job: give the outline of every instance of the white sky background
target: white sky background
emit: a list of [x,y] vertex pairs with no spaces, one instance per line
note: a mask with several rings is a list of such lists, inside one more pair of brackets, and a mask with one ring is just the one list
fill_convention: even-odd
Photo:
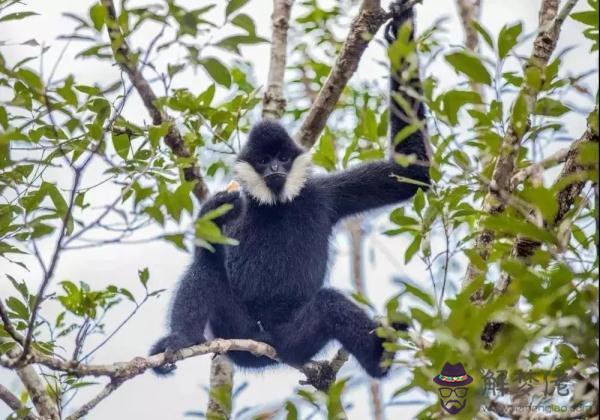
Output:
[[[77,281],[82,280],[97,288],[113,283],[141,293],[136,270],[149,267],[151,288],[166,288],[171,290],[189,262],[191,256],[162,241],[141,245],[112,246],[64,253],[56,272],[55,282],[66,279]],[[149,373],[125,383],[89,415],[89,419],[126,418],[158,419],[183,417],[184,411],[205,410],[207,397],[201,386],[208,383],[209,357],[197,357],[180,363],[175,376],[162,380]],[[408,266],[403,266],[403,253],[407,244],[401,239],[390,239],[378,233],[383,229],[385,217],[379,217],[365,245],[367,295],[379,307],[399,289],[390,282],[393,275],[408,277],[419,286],[430,289],[430,281],[417,258]],[[0,39],[16,44],[33,38],[53,47],[46,53],[44,67],[47,75],[65,43],[55,38],[69,33],[73,23],[60,15],[66,11],[87,16],[92,0],[30,0],[27,8],[41,15],[19,23],[3,24]],[[170,293],[165,293],[158,299],[150,301],[111,342],[96,354],[94,363],[128,360],[134,356],[146,354],[151,344],[165,333],[165,322]],[[260,373],[236,372],[236,386],[248,380],[251,384],[238,396],[236,409],[270,403],[275,407],[292,395],[301,375],[293,369],[283,368]],[[496,37],[503,24],[523,20],[526,33],[531,33],[537,26],[538,0],[483,0],[482,24]],[[107,83],[118,77],[118,70],[107,63],[94,60],[74,60],[74,55],[82,49],[80,44],[73,44],[59,65],[55,80],[72,72],[79,84]],[[589,42],[581,36],[581,26],[571,20],[566,20],[558,50],[568,46],[578,46],[566,56],[561,74],[579,73],[595,65],[598,56],[589,54]],[[451,45],[461,45],[463,37],[453,0],[426,0],[417,9],[417,29],[426,28],[443,15],[449,18],[445,25]],[[341,233],[334,241],[336,256],[330,275],[331,285],[350,291],[348,248],[347,238]],[[354,80],[372,77],[386,84],[387,73],[374,61],[385,59],[384,50],[374,44],[367,50]],[[269,44],[243,47],[243,57],[253,63],[257,85],[266,85],[269,61]],[[255,18],[258,34],[268,38],[270,34],[271,1],[255,0],[242,10]],[[348,413],[351,419],[370,418],[368,398],[365,385],[346,393],[346,402],[353,402],[354,408]],[[205,73],[188,71],[177,77],[175,87],[184,86],[197,93],[206,88],[209,80]],[[37,54],[37,49],[25,46],[10,46],[0,49],[9,64],[14,64],[24,56]],[[125,115],[138,122],[150,119],[135,93],[129,100]],[[19,278],[26,278],[31,290],[41,276],[34,270],[30,273],[9,268],[6,260],[0,260],[0,274],[7,271]],[[448,68],[437,63],[429,69],[445,85],[452,85],[458,79]],[[384,382],[385,402],[396,387],[406,381],[409,373],[398,369],[393,378]],[[577,136],[583,132],[585,122],[582,114],[572,113],[567,117],[570,135]],[[404,406],[387,408],[388,418],[409,418],[418,408]],[[5,370],[0,370],[0,382],[15,391],[19,386],[16,377]],[[107,321],[107,326],[115,326],[130,311],[124,303]],[[155,32],[149,30],[136,35],[131,43],[133,47],[146,45]],[[365,376],[353,361],[343,368],[341,375]],[[115,189],[100,188],[94,194],[98,198],[115,196]],[[96,391],[82,391],[71,408],[78,406]],[[160,69],[177,58],[160,56],[154,63]],[[0,294],[13,293],[10,285],[3,277],[0,281]],[[386,258],[381,250],[382,246],[398,257],[393,262]],[[586,112],[593,105],[579,100],[574,104]],[[588,77],[586,85],[595,93],[598,82]],[[50,253],[52,242],[41,242],[43,252]],[[525,42],[519,51],[527,55],[532,42]],[[7,407],[0,403],[0,416],[8,415]],[[54,308],[49,308],[47,314],[52,318]],[[214,19],[222,19],[221,9]],[[410,395],[411,399],[423,399],[418,395]],[[87,347],[92,349],[94,340],[90,340]],[[88,178],[86,186],[96,181]],[[130,1],[131,6],[144,2]],[[29,63],[36,68],[40,63]]]

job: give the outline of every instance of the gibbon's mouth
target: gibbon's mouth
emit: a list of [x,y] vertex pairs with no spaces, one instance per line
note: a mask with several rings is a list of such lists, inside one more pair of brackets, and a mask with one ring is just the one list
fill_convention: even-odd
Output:
[[274,177],[285,177],[287,174],[284,172],[275,172],[264,175],[264,179],[266,179]]

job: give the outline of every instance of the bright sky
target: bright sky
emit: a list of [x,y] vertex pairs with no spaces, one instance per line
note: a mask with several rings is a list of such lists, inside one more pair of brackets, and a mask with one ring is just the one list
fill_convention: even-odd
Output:
[[[198,357],[180,363],[176,375],[167,379],[160,379],[149,373],[127,382],[89,415],[88,419],[125,418],[161,419],[181,417],[185,411],[203,411],[208,397],[202,388],[208,381],[209,357]],[[137,269],[148,266],[151,274],[150,284],[155,288],[172,288],[190,260],[188,255],[165,243],[151,243],[142,245],[113,246],[66,253],[58,266],[55,279],[83,280],[100,288],[110,282],[137,289]],[[60,15],[65,12],[87,15],[92,0],[28,0],[28,8],[41,14],[22,23],[3,24],[0,39],[16,44],[33,38],[51,47],[45,57],[44,68],[48,71],[54,64],[64,44],[56,36],[69,33],[72,23]],[[386,259],[382,247],[393,255],[402,255],[407,244],[400,239],[390,239],[379,234],[386,217],[379,217],[374,224],[374,232],[365,242],[367,294],[379,306],[396,291],[390,280],[393,275],[407,276],[424,289],[431,287],[422,265],[416,260],[408,266],[402,266],[403,258]],[[98,363],[128,360],[134,356],[146,354],[151,344],[166,331],[164,327],[170,293],[164,293],[160,299],[149,302],[108,345],[98,352],[94,361]],[[236,372],[236,386],[248,380],[250,385],[239,395],[236,408],[272,403],[274,408],[291,395],[301,376],[295,369],[283,368],[260,373]],[[537,27],[538,0],[483,0],[482,22],[495,36],[504,24],[522,20],[525,25],[525,33],[530,33]],[[74,60],[75,53],[81,49],[78,45],[68,51],[59,66],[56,78],[72,72],[81,84],[113,80],[118,75],[116,67],[93,60]],[[443,15],[449,18],[445,25],[451,44],[460,45],[463,36],[455,11],[455,2],[451,0],[426,0],[418,8],[417,28],[426,28]],[[583,41],[578,25],[569,20],[565,24],[559,47],[578,46],[568,56],[565,71],[573,73],[579,72],[597,62],[597,58],[588,54],[589,44]],[[350,290],[349,276],[348,240],[340,233],[333,242],[336,258],[331,270],[331,285]],[[265,85],[268,69],[269,45],[244,47],[244,58],[253,62],[258,85]],[[363,79],[369,76],[384,82],[386,76],[375,62],[384,58],[382,47],[373,46],[368,49],[355,77]],[[260,35],[270,37],[271,1],[255,0],[243,10],[254,18]],[[370,418],[366,386],[358,386],[346,394],[346,402],[354,404],[349,413],[351,419]],[[206,76],[189,71],[178,79],[178,85],[190,87],[198,93],[206,86]],[[3,46],[0,50],[9,63],[15,63],[20,57],[38,53],[32,47]],[[398,370],[394,377],[384,382],[385,401],[396,387],[406,381],[409,372]],[[408,418],[417,409],[411,405],[391,407],[387,410],[388,418]],[[127,109],[127,114],[138,121],[147,114],[134,94]],[[452,85],[457,78],[445,67],[434,65],[431,69],[442,81]],[[575,135],[583,130],[584,118],[574,113],[570,118],[570,132]],[[18,380],[5,370],[0,370],[0,383],[17,390]],[[35,285],[39,277],[38,272],[9,271]],[[353,361],[343,368],[341,375],[364,375]],[[124,307],[107,320],[108,325],[116,325],[129,311]],[[152,31],[140,34],[132,41],[132,45],[146,45]],[[88,399],[95,391],[84,390],[77,396],[75,406]],[[4,295],[11,287],[3,278],[0,282],[0,292]],[[160,57],[155,64],[160,67],[171,61],[173,57]],[[0,403],[0,416],[8,415],[7,407]],[[527,41],[521,49],[524,54],[528,53],[531,43]],[[96,194],[114,194],[114,190],[100,189]],[[0,260],[0,273],[5,271],[6,260]],[[42,243],[43,250],[49,251],[50,243]],[[423,399],[423,395],[410,395],[410,399]],[[131,0],[129,6],[145,3]],[[591,104],[576,104],[586,110]]]

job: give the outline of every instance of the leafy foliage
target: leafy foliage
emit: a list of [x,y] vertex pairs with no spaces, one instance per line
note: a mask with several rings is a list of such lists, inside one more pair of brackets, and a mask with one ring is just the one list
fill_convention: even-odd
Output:
[[[481,210],[508,126],[524,137],[517,151],[515,172],[541,160],[557,148],[558,139],[575,136],[569,125],[582,112],[597,106],[597,93],[588,91],[588,76],[597,77],[597,71],[572,74],[564,70],[568,51],[557,55],[544,69],[523,68],[523,56],[514,51],[528,40],[521,23],[507,24],[495,35],[478,22],[473,25],[487,46],[486,53],[474,53],[462,48],[449,49],[439,22],[423,31],[416,43],[409,43],[406,27],[387,52],[392,64],[420,53],[421,65],[412,59],[410,70],[424,74],[422,98],[427,105],[434,187],[427,193],[418,192],[410,205],[391,210],[384,232],[405,245],[396,256],[402,264],[423,264],[430,279],[398,280],[383,308],[388,322],[410,321],[412,333],[378,330],[394,339],[386,347],[399,352],[397,364],[408,369],[410,378],[393,392],[392,403],[401,403],[409,391],[428,395],[420,419],[440,415],[432,379],[446,361],[461,362],[475,379],[473,396],[461,416],[471,419],[489,398],[483,395],[483,371],[505,369],[513,376],[519,369],[547,370],[551,359],[564,372],[575,372],[586,380],[597,380],[598,330],[598,203],[589,184],[598,183],[598,142],[582,143],[577,163],[586,170],[556,182],[556,173],[526,178],[510,195],[493,198],[506,201],[506,211],[491,215]],[[11,267],[6,277],[12,288],[2,299],[12,326],[21,336],[32,330],[35,351],[85,362],[98,348],[85,343],[90,334],[103,334],[108,342],[123,325],[105,326],[107,315],[118,306],[131,308],[127,319],[162,290],[152,290],[149,269],[140,268],[135,290],[125,278],[92,289],[84,278],[54,278],[48,293],[39,296],[27,277],[48,275],[51,262],[84,247],[100,253],[103,245],[165,241],[182,250],[236,242],[223,236],[212,220],[229,210],[226,205],[195,220],[198,204],[182,170],[199,161],[202,175],[212,185],[220,185],[257,113],[261,92],[254,79],[252,65],[243,59],[246,47],[265,43],[249,13],[249,0],[231,0],[219,7],[215,2],[191,9],[173,0],[137,8],[124,1],[115,21],[134,52],[130,58],[159,94],[153,105],[171,118],[158,125],[130,110],[134,87],[116,71],[97,83],[84,82],[69,74],[60,77],[40,71],[37,62],[48,50],[33,39],[19,46],[31,54],[17,62],[0,57],[0,126],[0,260]],[[302,119],[329,74],[335,55],[340,51],[349,13],[360,2],[345,0],[325,9],[317,0],[303,0],[291,25],[286,121],[292,128]],[[314,163],[323,170],[334,171],[358,162],[384,158],[389,144],[386,86],[363,75],[347,87],[314,150]],[[100,3],[94,1],[85,17],[66,13],[73,30],[61,38],[78,51],[78,59],[115,63],[106,33],[108,13]],[[340,379],[326,394],[301,388],[274,412],[295,420],[310,412],[338,419],[349,402],[345,394],[355,378]],[[598,1],[589,0],[587,9],[570,15],[591,43],[591,51],[598,51]],[[78,388],[96,385],[73,376],[47,372],[45,376],[61,404],[66,404]],[[0,25],[36,20],[36,14],[14,1],[0,0]],[[586,183],[582,193],[565,212],[556,200],[562,189],[576,181]],[[176,127],[192,156],[177,157],[163,140]],[[505,324],[491,349],[482,344],[481,335],[490,320]],[[439,62],[458,78],[455,84],[438,79],[424,63]],[[34,315],[38,298],[61,308],[54,320]],[[484,259],[473,240],[484,228],[495,236]],[[517,258],[514,243],[525,238],[537,244],[529,258]],[[0,354],[16,349],[9,330],[0,326]],[[195,71],[208,83],[183,88],[178,80]],[[468,264],[480,271],[475,282],[460,288]],[[400,142],[424,126],[416,121],[391,141]],[[132,42],[150,27],[157,35],[139,47]],[[569,402],[573,406],[585,398],[583,387],[575,387]],[[217,391],[217,397],[226,407],[232,405],[231,392]],[[598,113],[589,113],[588,130],[598,131]],[[475,306],[470,298],[476,290],[483,290],[483,302]],[[159,68],[155,57],[180,57]],[[519,90],[540,92],[532,104]],[[49,256],[41,255],[40,244],[51,243]],[[354,295],[361,303],[375,308],[363,294]],[[497,290],[507,278],[512,281],[504,294]],[[400,164],[411,163],[410,157],[398,157]]]

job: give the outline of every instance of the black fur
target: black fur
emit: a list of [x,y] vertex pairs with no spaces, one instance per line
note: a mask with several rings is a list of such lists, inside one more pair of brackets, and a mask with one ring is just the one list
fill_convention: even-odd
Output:
[[[201,213],[211,210],[226,202],[234,204],[234,210],[217,220],[226,235],[239,240],[239,246],[220,246],[214,254],[204,249],[196,249],[193,263],[180,283],[171,311],[170,334],[159,341],[151,350],[152,354],[174,350],[204,341],[204,328],[208,321],[215,337],[255,339],[273,345],[282,361],[293,366],[303,365],[332,340],[337,340],[354,356],[370,376],[381,377],[388,371],[380,366],[384,356],[382,342],[375,332],[378,325],[357,306],[338,291],[323,287],[328,262],[329,240],[335,224],[347,216],[405,200],[413,196],[419,187],[413,184],[400,182],[393,174],[428,184],[429,179],[424,135],[419,132],[394,147],[396,152],[417,155],[421,162],[404,168],[390,160],[365,164],[331,175],[309,177],[300,192],[293,200],[271,204],[260,203],[248,193],[219,193],[204,204]],[[285,179],[295,158],[302,152],[281,126],[274,122],[264,121],[253,129],[248,143],[238,159],[248,163],[262,176],[274,165],[278,174]],[[247,352],[229,352],[228,356],[238,365],[248,367],[263,367],[274,363],[270,358],[254,356]],[[391,138],[408,123],[401,110],[392,99]],[[159,369],[157,373],[169,373],[175,366],[170,365]],[[414,103],[420,118],[424,117],[422,104]],[[396,18],[388,32],[395,31],[400,23]],[[411,13],[403,13],[399,19],[413,18]],[[391,89],[398,89],[398,83],[392,80]]]

